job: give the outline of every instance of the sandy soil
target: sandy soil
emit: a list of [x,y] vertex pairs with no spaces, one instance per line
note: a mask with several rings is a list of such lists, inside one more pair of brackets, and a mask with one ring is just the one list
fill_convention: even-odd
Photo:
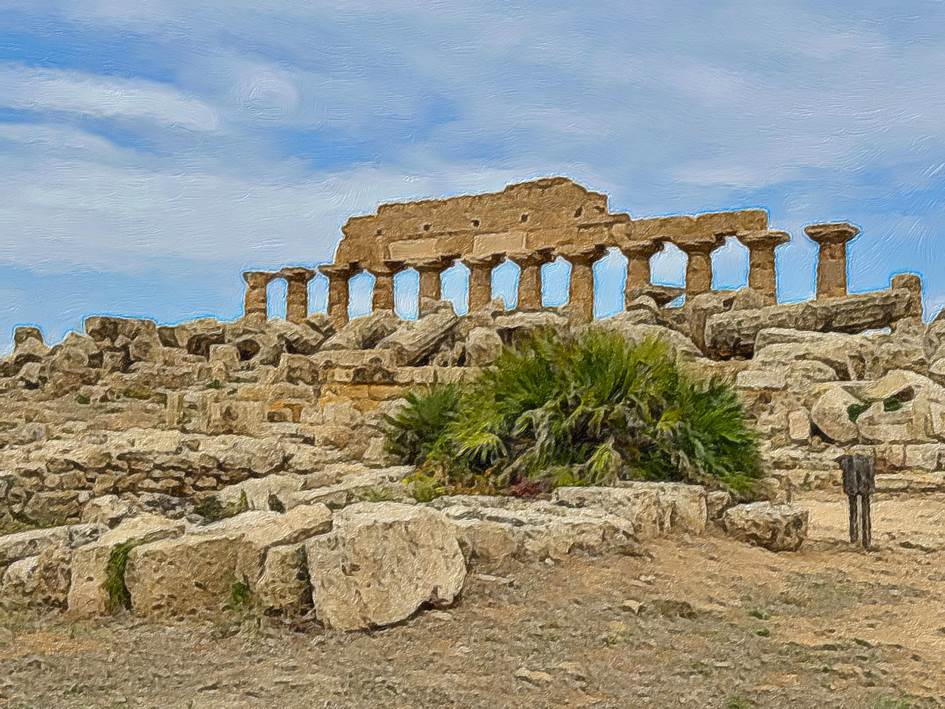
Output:
[[812,512],[811,538],[799,553],[775,554],[731,541],[719,535],[650,544],[651,557],[576,558],[560,565],[535,564],[477,571],[502,577],[471,575],[462,599],[453,609],[423,613],[399,626],[372,633],[345,634],[268,619],[231,616],[200,623],[155,624],[131,617],[76,623],[58,615],[42,619],[5,616],[0,624],[0,705],[10,707],[517,707],[872,707],[945,706],[945,496],[882,498],[873,506],[876,549],[865,553],[846,544],[846,503],[826,497],[801,500]]

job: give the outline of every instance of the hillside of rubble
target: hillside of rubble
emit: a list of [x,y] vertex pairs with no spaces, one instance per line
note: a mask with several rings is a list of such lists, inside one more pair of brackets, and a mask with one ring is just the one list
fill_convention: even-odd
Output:
[[[92,699],[145,705],[129,677],[153,673],[137,659],[151,657],[180,673],[178,700],[225,707],[237,689],[247,707],[281,696],[299,704],[311,683],[333,696],[325,706],[345,706],[342,696],[372,697],[379,706],[413,705],[443,694],[456,706],[503,705],[502,692],[531,691],[534,706],[553,706],[563,692],[574,705],[617,706],[626,695],[655,703],[784,701],[799,706],[823,704],[836,691],[858,707],[907,695],[919,703],[933,700],[943,678],[912,666],[940,644],[938,625],[901,645],[911,611],[934,611],[941,580],[930,568],[944,547],[924,520],[940,515],[945,474],[945,319],[922,322],[919,278],[897,275],[888,290],[782,305],[765,304],[752,290],[699,294],[681,307],[666,307],[676,294],[651,289],[616,316],[588,324],[566,308],[509,313],[497,302],[460,317],[447,302],[423,301],[415,322],[382,310],[337,327],[323,314],[292,323],[252,314],[232,323],[206,319],[167,327],[140,318],[92,317],[60,343],[46,343],[37,327],[17,328],[13,353],[0,362],[0,595],[6,639],[0,659],[11,670],[1,696],[23,702],[22,685],[53,672],[42,696],[57,706],[85,706]],[[654,338],[665,342],[681,368],[732,382],[762,440],[763,477],[748,501],[712,485],[626,481],[603,487],[561,487],[536,497],[419,494],[408,484],[415,470],[392,457],[385,442],[385,423],[413,388],[474,379],[503,352],[539,332],[578,337],[588,328],[605,328],[635,343]],[[838,456],[856,451],[876,457],[878,494],[910,519],[874,523],[877,550],[866,555],[847,546]],[[62,684],[85,653],[118,661],[118,674]],[[259,662],[257,646],[295,648],[257,679],[267,690],[239,678],[241,668]],[[215,642],[240,659],[207,670],[214,680],[182,668]],[[881,618],[863,626],[855,615],[875,592],[890,605]],[[439,648],[435,666],[455,680],[452,687],[426,676],[422,648]],[[630,651],[642,664],[614,677],[599,671]],[[656,657],[673,666],[671,688],[662,683]],[[512,638],[502,619],[515,616],[527,631]],[[836,637],[814,638],[828,617],[838,629]],[[299,670],[313,662],[325,669],[315,680]],[[474,675],[454,679],[474,654]],[[387,661],[387,671],[361,676]],[[142,653],[113,650],[131,643]],[[348,662],[362,674],[344,676]]]

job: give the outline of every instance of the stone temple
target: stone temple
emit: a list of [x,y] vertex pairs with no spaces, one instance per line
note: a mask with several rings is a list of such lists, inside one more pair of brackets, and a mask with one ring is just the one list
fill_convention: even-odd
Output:
[[[336,328],[348,321],[348,282],[364,270],[374,275],[373,310],[394,310],[394,275],[410,267],[419,273],[420,299],[440,300],[440,273],[460,261],[469,268],[468,310],[472,312],[491,302],[491,270],[507,259],[520,266],[518,310],[541,310],[542,266],[561,256],[572,265],[569,296],[571,316],[586,321],[593,319],[593,264],[614,246],[628,258],[627,303],[644,294],[665,305],[681,292],[651,284],[650,259],[669,242],[687,254],[685,294],[690,299],[712,289],[712,252],[733,236],[749,249],[749,286],[765,305],[776,303],[777,281],[774,249],[791,239],[787,232],[769,229],[767,212],[758,209],[636,219],[625,213],[609,212],[607,197],[560,176],[511,185],[496,193],[381,205],[375,214],[348,219],[332,264],[318,268],[329,280],[328,312]],[[847,223],[811,224],[804,232],[820,246],[817,274],[817,298],[846,295],[846,245],[860,230]],[[278,272],[246,271],[245,314],[266,314],[266,288],[274,278],[287,280],[287,320],[301,323],[308,315],[308,283],[317,273],[307,268],[288,268]]]

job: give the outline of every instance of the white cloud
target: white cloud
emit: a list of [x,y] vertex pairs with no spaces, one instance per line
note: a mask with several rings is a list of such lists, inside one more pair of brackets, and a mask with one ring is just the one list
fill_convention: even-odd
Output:
[[218,129],[218,119],[213,109],[201,101],[185,95],[173,87],[138,79],[125,79],[93,75],[72,71],[33,68],[17,65],[0,65],[0,104],[10,108],[30,111],[75,113],[100,118],[118,118],[143,119],[167,126],[199,131],[212,131]]

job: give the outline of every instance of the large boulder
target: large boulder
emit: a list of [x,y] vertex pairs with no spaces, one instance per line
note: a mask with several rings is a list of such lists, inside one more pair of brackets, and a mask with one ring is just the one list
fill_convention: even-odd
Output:
[[599,509],[566,507],[546,502],[508,503],[507,499],[475,496],[456,496],[442,503],[442,512],[453,521],[459,542],[467,560],[499,565],[511,558],[524,561],[561,560],[577,552],[590,554],[611,553],[638,553],[639,549],[633,525],[625,519]]
[[107,584],[113,553],[118,547],[148,543],[177,536],[183,533],[185,526],[183,522],[170,520],[159,516],[148,514],[126,520],[100,537],[97,541],[79,548],[73,555],[71,571],[71,582],[68,593],[68,606],[70,611],[77,615],[84,616],[101,615],[112,609]]
[[832,385],[817,400],[811,410],[811,420],[818,430],[832,441],[843,444],[858,441],[859,433],[856,423],[851,419],[851,407],[859,406],[863,403],[840,385]]
[[370,349],[383,339],[398,329],[401,323],[400,319],[391,311],[379,310],[365,317],[353,319],[322,344],[321,350],[325,351],[336,350],[349,350]]
[[91,524],[78,524],[41,529],[29,530],[0,537],[0,569],[18,560],[31,556],[37,555],[48,548],[62,545],[71,548],[77,548],[98,538],[105,528],[99,525]]
[[428,508],[386,502],[354,504],[337,513],[331,533],[309,540],[306,550],[316,616],[320,621],[333,628],[351,630],[385,626],[407,619],[424,604],[442,606],[451,604],[462,589],[466,574],[466,565],[453,527],[442,513]]
[[789,504],[774,504],[767,502],[757,502],[743,505],[737,505],[726,510],[722,518],[723,527],[729,535],[739,540],[775,551],[797,551],[807,537],[809,512]]
[[626,339],[634,344],[639,344],[646,340],[651,339],[663,341],[677,357],[687,358],[691,359],[701,357],[702,353],[692,340],[676,330],[658,325],[642,324],[634,321],[632,316],[628,317],[626,313],[622,313],[615,316],[593,323],[592,326],[614,331],[619,333]]
[[129,552],[125,578],[133,612],[138,615],[170,617],[216,612],[256,592],[258,582],[263,575],[268,551],[278,546],[295,544],[331,529],[331,513],[324,505],[299,506],[285,514],[270,512],[249,512],[192,531],[182,536],[137,546]]
[[392,333],[381,340],[376,346],[378,350],[388,350],[393,352],[395,363],[400,366],[416,366],[425,363],[437,350],[440,345],[451,335],[460,319],[448,304],[444,308],[413,321],[406,321]]
[[715,357],[750,356],[754,353],[756,339],[760,331],[770,327],[806,331],[856,333],[887,327],[904,318],[913,317],[915,293],[910,288],[892,288],[888,290],[788,304],[773,305],[762,308],[724,312],[711,315],[706,322],[705,337],[707,350]]
[[503,344],[501,337],[495,330],[485,327],[476,327],[471,330],[465,342],[466,360],[466,365],[482,367],[492,364],[502,352]]
[[677,483],[641,482],[625,482],[619,487],[564,487],[554,490],[553,501],[569,507],[592,508],[599,509],[626,520],[632,525],[636,538],[642,540],[672,534],[703,534],[707,521],[706,491],[704,487]]

